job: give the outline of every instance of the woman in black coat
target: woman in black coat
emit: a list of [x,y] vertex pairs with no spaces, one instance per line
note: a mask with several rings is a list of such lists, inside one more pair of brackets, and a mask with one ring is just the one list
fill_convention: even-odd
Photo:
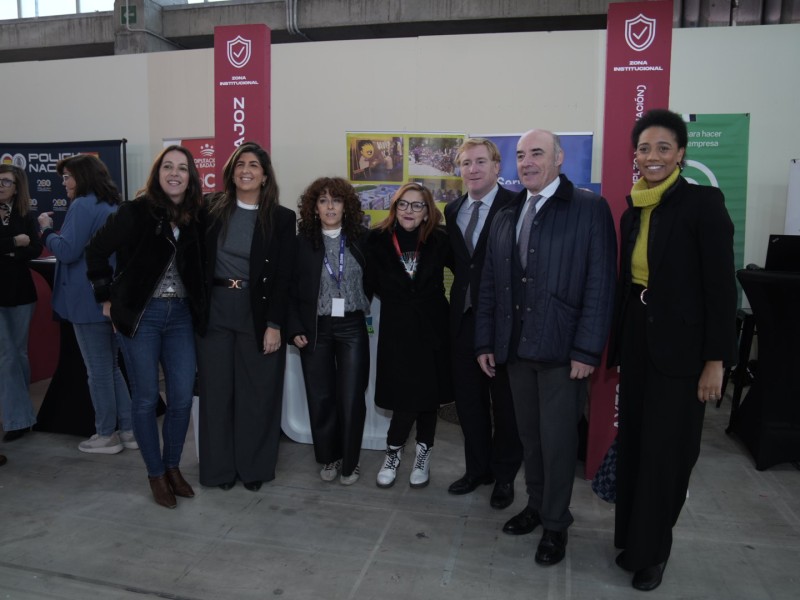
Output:
[[0,282],[0,388],[0,405],[5,433],[2,441],[7,442],[20,438],[37,421],[29,395],[30,369],[27,352],[29,329],[37,299],[36,291],[30,271],[29,261],[38,257],[42,251],[42,244],[39,238],[36,215],[32,212],[27,180],[23,170],[15,165],[0,164]]
[[705,403],[720,398],[724,362],[735,359],[735,318],[737,295],[734,276],[733,226],[724,205],[724,197],[718,188],[690,184],[680,175],[688,140],[686,125],[680,116],[667,110],[650,110],[633,126],[632,139],[640,178],[632,188],[628,209],[621,218],[621,265],[619,310],[610,355],[617,356],[620,367],[618,451],[615,545],[622,550],[616,564],[633,573],[632,587],[646,592],[660,585],[672,543],[672,531],[685,501],[691,472],[699,454]]
[[438,406],[452,401],[448,330],[449,309],[443,281],[445,266],[452,268],[452,251],[446,232],[440,225],[442,217],[428,188],[416,183],[409,183],[400,187],[393,197],[388,216],[368,237],[368,288],[381,298],[377,360],[375,404],[393,412],[388,434],[385,461],[377,477],[378,487],[390,487],[394,483],[404,447],[412,426],[416,423],[416,458],[410,478],[411,487],[425,487],[429,481],[429,460],[434,441]]
[[293,211],[279,205],[279,191],[270,157],[257,143],[245,142],[234,151],[223,168],[223,192],[213,198],[207,210],[206,251],[206,282],[209,293],[209,316],[206,331],[198,340],[200,408],[199,443],[201,484],[231,490],[238,477],[249,491],[258,491],[263,482],[274,480],[279,446],[286,347],[284,343],[295,242],[295,216]]
[[369,374],[369,341],[365,318],[369,310],[369,300],[364,290],[363,278],[366,263],[363,245],[366,230],[362,224],[363,214],[358,196],[352,186],[345,179],[323,177],[314,181],[304,192],[298,205],[300,215],[297,240],[297,249],[289,317],[288,336],[300,351],[316,460],[324,465],[319,474],[324,481],[333,481],[339,474],[342,485],[351,485],[359,479],[359,458],[366,412],[365,395]]
[[[148,472],[150,486],[155,502],[168,508],[176,507],[175,496],[194,497],[194,491],[181,474],[179,466],[190,418],[196,369],[194,328],[202,326],[205,310],[202,271],[201,231],[199,213],[202,203],[201,183],[191,153],[183,147],[173,145],[164,149],[155,160],[146,185],[132,202],[123,202],[91,240],[85,251],[88,277],[93,287],[95,300],[103,306],[103,314],[110,318],[117,332],[131,389],[133,430]],[[159,437],[156,409],[159,397],[159,364],[164,374],[167,408],[162,427],[163,449]],[[109,260],[116,252],[116,271]]]

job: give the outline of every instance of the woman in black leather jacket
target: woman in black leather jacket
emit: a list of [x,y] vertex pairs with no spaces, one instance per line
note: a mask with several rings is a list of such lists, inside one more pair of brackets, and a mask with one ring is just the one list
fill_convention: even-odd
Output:
[[[131,389],[133,428],[145,462],[154,499],[160,505],[170,508],[177,506],[175,496],[192,497],[195,493],[181,475],[179,465],[189,423],[196,369],[194,328],[204,322],[205,307],[199,214],[202,203],[201,184],[191,153],[183,147],[173,145],[164,149],[153,164],[146,186],[133,201],[123,203],[118,210],[96,234],[86,249],[87,275],[92,283],[96,300],[103,304],[103,313],[110,317],[117,331]],[[167,409],[162,426],[163,451],[160,444],[155,410],[159,397],[159,363],[164,373]],[[112,273],[108,258],[116,252],[116,273]]]

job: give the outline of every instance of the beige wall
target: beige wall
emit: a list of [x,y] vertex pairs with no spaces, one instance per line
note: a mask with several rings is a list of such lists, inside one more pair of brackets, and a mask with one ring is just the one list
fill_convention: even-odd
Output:
[[[605,31],[525,33],[277,45],[272,50],[272,152],[285,206],[293,207],[305,184],[318,175],[346,173],[345,134],[347,130],[516,132],[537,126],[561,131],[596,131],[594,180],[599,179],[604,87]],[[131,191],[140,186],[163,138],[212,136],[213,132],[213,62],[211,49],[35,63],[0,64],[4,141],[37,142],[127,138]],[[674,30],[670,107],[679,112],[706,113],[747,112],[751,113],[750,156],[745,262],[763,262],[767,234],[783,230],[790,158],[800,157],[800,119],[796,103],[800,93],[800,25]]]

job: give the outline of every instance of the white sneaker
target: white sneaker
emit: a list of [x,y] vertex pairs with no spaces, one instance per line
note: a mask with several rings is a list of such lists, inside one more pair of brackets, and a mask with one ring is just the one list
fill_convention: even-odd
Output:
[[123,451],[123,445],[120,441],[119,437],[115,431],[109,436],[102,436],[95,434],[88,440],[84,441],[79,444],[79,450],[86,453],[115,454]]
[[416,458],[414,466],[410,476],[410,486],[413,488],[422,488],[429,484],[429,461],[432,448],[423,443],[416,443]]
[[357,482],[359,478],[360,470],[360,465],[356,465],[354,471],[348,476],[341,475],[340,479],[340,483],[347,486],[351,485]]
[[132,430],[125,431],[121,429],[118,433],[120,440],[122,444],[125,449],[137,450],[139,447]]
[[383,488],[391,487],[395,483],[397,469],[401,461],[403,446],[387,446],[385,460],[382,467],[377,476],[377,486]]
[[330,482],[334,480],[338,475],[341,469],[342,460],[339,459],[331,463],[325,465],[320,472],[320,476],[323,481]]

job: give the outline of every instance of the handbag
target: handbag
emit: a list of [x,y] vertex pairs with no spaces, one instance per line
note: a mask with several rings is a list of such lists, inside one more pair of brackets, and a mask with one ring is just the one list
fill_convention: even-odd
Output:
[[601,463],[591,483],[592,489],[597,496],[603,500],[610,503],[615,503],[616,499],[616,474],[617,452],[617,439],[615,438],[612,442]]

